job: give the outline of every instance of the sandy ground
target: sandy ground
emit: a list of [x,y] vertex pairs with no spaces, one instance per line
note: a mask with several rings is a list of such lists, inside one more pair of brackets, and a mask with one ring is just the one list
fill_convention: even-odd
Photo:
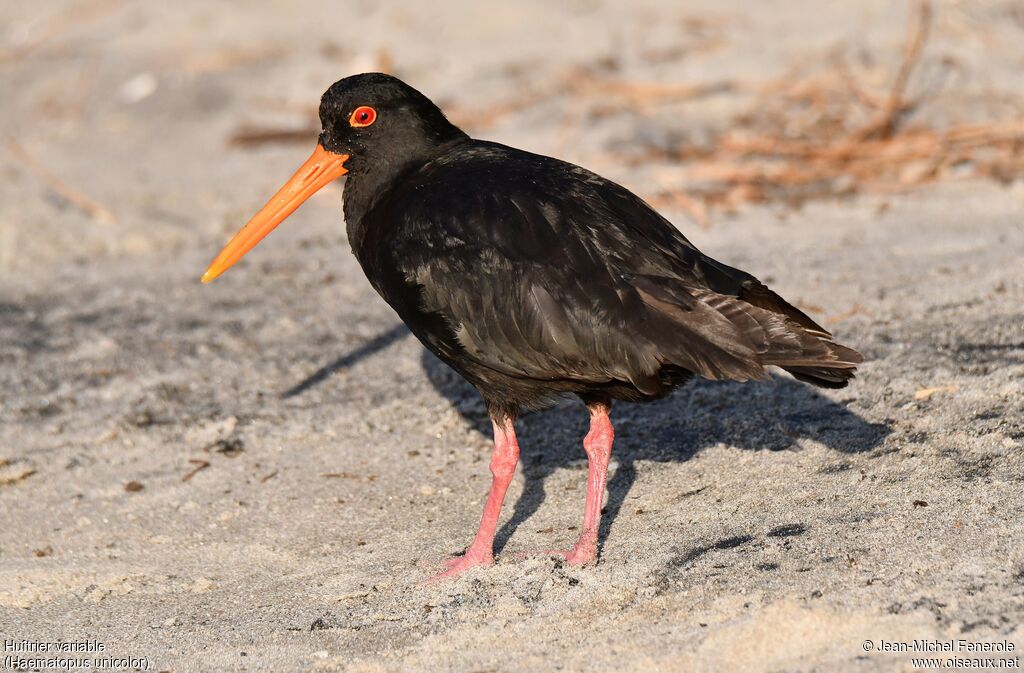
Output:
[[[462,116],[511,102],[511,110],[475,133],[575,160],[649,194],[657,165],[626,166],[615,158],[647,139],[716,129],[750,103],[741,91],[724,91],[663,109],[588,116],[557,95],[517,110],[514,103],[573,67],[610,61],[623,76],[658,82],[759,81],[823,61],[836,45],[899,53],[908,9],[898,3],[735,2],[431,4],[343,3],[142,3],[90,1],[0,5],[0,124],[23,148],[0,153],[0,640],[101,641],[110,655],[144,658],[147,670],[368,671],[914,671],[909,655],[864,650],[862,643],[933,638],[1024,643],[1024,503],[1024,265],[1024,181],[943,183],[904,195],[859,197],[790,210],[774,205],[744,208],[699,230],[680,211],[666,211],[707,253],[760,275],[868,356],[855,385],[838,392],[819,392],[781,375],[759,386],[698,383],[657,404],[616,408],[618,434],[598,566],[576,570],[545,559],[518,560],[517,552],[572,543],[583,510],[585,416],[576,402],[526,416],[519,422],[523,456],[498,537],[499,563],[449,583],[422,586],[437,561],[469,543],[486,492],[489,438],[482,406],[472,390],[421,349],[366,283],[344,240],[338,186],[323,191],[238,267],[209,287],[197,279],[216,250],[311,150],[311,142],[238,149],[226,141],[239,124],[301,126],[324,88],[343,75],[386,65]],[[934,113],[968,116],[1000,101],[986,92],[1024,84],[1024,8],[1016,2],[941,5],[932,62],[954,55],[965,67]],[[105,209],[91,215],[59,196],[26,164],[26,154]],[[984,40],[967,28],[988,25]]]

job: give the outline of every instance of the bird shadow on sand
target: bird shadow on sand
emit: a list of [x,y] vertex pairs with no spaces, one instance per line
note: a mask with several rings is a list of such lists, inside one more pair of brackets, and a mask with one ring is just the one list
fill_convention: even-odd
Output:
[[[723,444],[745,450],[783,451],[795,449],[799,440],[814,440],[841,454],[863,453],[879,447],[891,430],[885,425],[868,422],[839,403],[809,386],[779,373],[767,381],[745,384],[696,380],[662,400],[644,404],[615,403],[611,417],[617,429],[612,458],[619,463],[607,485],[607,495],[598,543],[602,547],[637,478],[637,461],[685,462],[705,448]],[[586,458],[582,444],[589,418],[584,406],[577,400],[568,400],[548,409],[524,414],[517,423],[521,465],[526,478],[524,490],[516,502],[510,519],[497,531],[494,550],[500,551],[520,525],[532,518],[546,498],[546,479],[558,469],[579,468],[581,483],[585,481]],[[421,363],[433,386],[481,433],[491,436],[490,423],[476,390],[426,350]]]
[[[665,399],[645,404],[616,403],[611,414],[617,430],[613,456],[619,463],[607,485],[608,493],[598,544],[604,543],[637,478],[637,461],[685,462],[705,448],[721,444],[752,451],[780,451],[794,449],[800,440],[812,440],[842,454],[864,453],[880,446],[890,431],[887,425],[868,422],[835,400],[812,387],[782,375],[773,375],[768,381],[744,384],[696,380]],[[498,530],[494,549],[500,552],[517,528],[536,513],[546,498],[545,482],[557,469],[578,468],[585,473],[586,459],[581,443],[589,422],[585,408],[578,400],[568,400],[549,409],[524,413],[517,423],[521,463],[526,478],[524,490],[514,506],[511,518]],[[432,386],[478,431],[490,438],[490,423],[478,391],[425,349],[421,364]],[[410,335],[405,325],[397,325],[327,364],[283,393],[281,397],[292,398],[327,380],[334,372],[351,366]]]

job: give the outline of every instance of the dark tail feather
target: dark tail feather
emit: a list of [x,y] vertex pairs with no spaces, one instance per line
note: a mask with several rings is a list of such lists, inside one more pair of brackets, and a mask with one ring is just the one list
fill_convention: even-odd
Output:
[[[855,375],[856,368],[863,360],[861,354],[852,349],[837,343],[817,332],[807,330],[800,333],[800,342],[803,347],[802,352],[782,352],[774,356],[770,352],[764,363],[778,366],[793,375],[796,379],[816,386],[828,388],[843,388]],[[804,328],[793,325],[798,331]]]
[[817,367],[804,367],[785,367],[784,370],[788,372],[796,379],[819,387],[836,389],[846,387],[850,379],[855,378],[855,367],[841,368]]
[[[841,388],[847,386],[850,379],[854,378],[857,365],[863,361],[861,354],[854,350],[825,338],[818,336],[814,362],[779,362],[771,363],[779,366],[799,380],[816,386],[828,388]],[[825,346],[826,352],[821,354],[821,346]]]
[[701,288],[690,288],[663,278],[640,276],[632,280],[642,300],[651,310],[671,320],[664,332],[651,331],[652,336],[658,337],[659,359],[694,372],[708,379],[729,379],[741,381],[767,378],[766,366],[777,366],[789,372],[797,379],[820,387],[839,388],[846,386],[863,358],[858,352],[833,341],[830,333],[755,279],[744,285],[741,296],[726,295]]
[[771,353],[766,363],[779,366],[799,380],[817,386],[827,388],[844,388],[855,375],[856,368],[863,360],[861,354],[852,349],[832,341],[831,334],[794,306],[755,279],[745,284],[740,298],[754,305],[785,316],[803,331],[799,339],[808,347],[803,353],[810,361],[799,362],[801,354],[783,353],[779,361],[772,362]]

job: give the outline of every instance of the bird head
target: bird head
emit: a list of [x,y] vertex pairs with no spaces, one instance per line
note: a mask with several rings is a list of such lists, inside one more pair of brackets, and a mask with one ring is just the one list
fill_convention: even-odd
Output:
[[465,137],[427,97],[395,77],[379,73],[366,73],[345,78],[332,85],[322,96],[319,112],[322,128],[318,144],[310,157],[251,220],[239,231],[217,256],[201,278],[204,283],[212,281],[240,259],[314,193],[343,175],[373,174],[392,177],[405,167],[422,161],[440,146],[452,140]]

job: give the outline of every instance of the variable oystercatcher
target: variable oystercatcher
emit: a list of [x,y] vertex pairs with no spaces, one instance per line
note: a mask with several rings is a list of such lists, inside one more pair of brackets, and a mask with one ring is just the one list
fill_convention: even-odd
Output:
[[513,424],[521,409],[541,407],[564,394],[578,394],[590,411],[590,429],[583,442],[590,463],[582,535],[571,550],[552,552],[577,565],[594,560],[607,470],[614,434],[609,415],[612,399],[639,402],[661,398],[696,374],[707,379],[741,381],[768,378],[767,366],[778,366],[802,381],[827,388],[845,387],[862,359],[858,352],[834,342],[829,333],[750,274],[707,257],[647,203],[617,184],[567,162],[472,138],[451,123],[429,99],[395,77],[371,72],[339,80],[322,97],[319,112],[323,130],[313,155],[229,243],[202,276],[207,283],[224,272],[318,189],[347,173],[343,206],[350,245],[370,282],[424,345],[476,387],[486,402],[493,427],[492,484],[478,532],[465,554],[449,560],[441,577],[493,562],[493,540],[499,513],[520,455]]

